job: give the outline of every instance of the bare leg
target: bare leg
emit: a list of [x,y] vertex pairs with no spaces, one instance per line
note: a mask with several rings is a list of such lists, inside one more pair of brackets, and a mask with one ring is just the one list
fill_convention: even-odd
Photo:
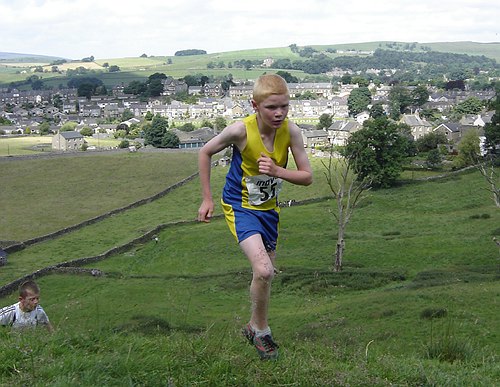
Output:
[[276,266],[276,252],[274,251],[267,251],[270,258],[271,262],[273,266],[273,270],[275,275],[280,273],[278,272],[280,272]]
[[240,243],[241,248],[251,263],[253,274],[250,290],[250,294],[252,305],[250,324],[260,330],[265,330],[268,326],[268,310],[271,288],[271,284],[274,274],[274,267],[270,255],[266,250],[261,238],[260,234],[255,234]]

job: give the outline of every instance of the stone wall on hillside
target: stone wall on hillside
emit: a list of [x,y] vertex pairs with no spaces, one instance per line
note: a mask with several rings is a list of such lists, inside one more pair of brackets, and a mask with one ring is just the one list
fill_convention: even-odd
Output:
[[19,251],[31,245],[47,240],[54,239],[60,236],[98,222],[109,217],[153,201],[158,199],[164,196],[168,193],[192,180],[199,175],[197,172],[182,180],[170,186],[158,193],[149,197],[139,200],[128,205],[108,212],[75,225],[64,228],[54,232],[5,247],[4,250],[8,253]]

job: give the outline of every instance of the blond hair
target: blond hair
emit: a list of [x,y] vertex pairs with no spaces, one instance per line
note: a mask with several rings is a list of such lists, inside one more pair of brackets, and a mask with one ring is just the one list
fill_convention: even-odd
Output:
[[256,103],[260,103],[271,95],[285,95],[289,96],[289,92],[287,84],[285,80],[280,76],[276,74],[267,74],[259,77],[256,81],[254,85],[253,92],[253,99]]

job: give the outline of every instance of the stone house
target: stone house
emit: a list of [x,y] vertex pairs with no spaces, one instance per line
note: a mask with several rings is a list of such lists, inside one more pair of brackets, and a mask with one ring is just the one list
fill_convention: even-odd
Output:
[[411,114],[407,115],[403,115],[400,122],[408,125],[411,129],[411,133],[415,141],[416,140],[433,131],[433,127],[429,122],[424,119],[420,118],[418,114]]
[[333,95],[333,88],[331,83],[324,83],[318,82],[320,83],[289,83],[288,86],[290,93],[290,97],[293,98],[298,96],[306,92],[310,92],[312,94],[322,98],[330,99]]
[[212,138],[216,135],[214,130],[205,126],[204,128],[189,132],[179,131],[181,130],[175,130],[175,134],[179,137],[179,149],[198,149],[202,147]]
[[344,96],[344,97],[337,96],[333,96],[330,101],[332,108],[334,117],[342,118],[346,118],[349,116],[348,105],[347,100],[348,102],[348,97]]
[[172,77],[168,77],[162,81],[164,88],[162,95],[166,95],[171,96],[177,94],[177,93],[186,92],[188,91],[188,87],[187,83],[181,80],[177,80]]
[[253,85],[238,85],[234,86],[229,87],[229,97],[236,99],[251,99],[253,94]]
[[323,146],[328,145],[328,132],[325,130],[303,130],[302,135],[304,147],[313,148],[317,146]]
[[56,134],[52,137],[52,149],[56,150],[65,151],[70,151],[79,150],[85,143],[84,136],[79,133],[80,132],[74,131],[68,131],[64,132],[60,132]]
[[457,143],[460,138],[460,124],[455,122],[445,122],[447,123],[442,123],[436,127],[433,131],[437,133],[441,133],[445,134],[446,137],[449,143]]
[[336,145],[344,146],[351,135],[363,126],[356,121],[350,120],[338,120],[333,122],[329,128],[327,129],[328,133],[328,139],[331,144]]

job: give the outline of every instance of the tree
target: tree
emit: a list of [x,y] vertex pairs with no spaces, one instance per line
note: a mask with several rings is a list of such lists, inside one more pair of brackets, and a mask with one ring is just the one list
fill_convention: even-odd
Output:
[[428,168],[433,169],[438,168],[441,166],[442,162],[442,157],[440,151],[436,148],[431,150],[428,153],[427,158],[425,163]]
[[436,149],[441,144],[448,144],[448,139],[444,133],[430,132],[418,138],[415,142],[416,147],[418,152],[427,152]]
[[190,132],[195,130],[196,129],[194,125],[191,123],[189,122],[184,124],[178,129],[185,132]]
[[495,167],[495,156],[491,154],[486,156],[486,160],[482,163],[478,164],[477,168],[486,180],[489,186],[487,190],[491,192],[493,196],[493,200],[497,208],[500,208],[500,175]]
[[215,118],[215,129],[219,131],[222,131],[227,125],[227,121],[223,117],[219,116]]
[[108,69],[109,72],[118,72],[120,71],[120,67],[117,65],[111,65]]
[[464,80],[449,80],[451,81],[446,82],[445,87],[446,90],[465,90],[465,84]]
[[301,100],[315,100],[318,98],[317,94],[313,93],[309,90],[307,90],[302,93],[300,93],[296,95],[296,99]]
[[370,110],[370,118],[386,117],[384,116],[386,116],[384,108],[382,103],[378,102],[378,103],[373,104]]
[[366,78],[359,76],[353,76],[351,82],[352,84],[356,84],[360,87],[367,87],[369,86],[369,82]]
[[352,82],[352,76],[348,74],[344,74],[341,78],[341,83],[344,84],[351,84]]
[[492,103],[492,107],[496,110],[491,119],[491,121],[484,126],[485,141],[484,146],[487,151],[491,154],[496,154],[500,152],[500,86],[496,91],[496,97]]
[[411,96],[413,100],[413,105],[420,107],[426,103],[429,99],[430,94],[426,87],[422,85],[418,85],[411,93]]
[[458,155],[455,160],[455,168],[461,168],[476,164],[480,157],[480,141],[478,133],[476,129],[471,129],[464,134],[458,145]]
[[356,163],[355,157],[350,159],[342,157],[335,161],[333,157],[333,148],[331,148],[328,164],[322,162],[326,169],[325,176],[329,187],[337,204],[337,208],[332,213],[337,223],[338,228],[337,233],[337,240],[333,265],[333,270],[339,273],[342,269],[342,265],[345,248],[345,243],[344,236],[347,225],[357,205],[364,198],[364,194],[370,189],[371,183],[371,179],[367,177],[359,179],[355,172],[353,167]]
[[389,93],[389,103],[390,117],[395,120],[399,119],[402,113],[404,113],[407,107],[411,105],[413,101],[413,99],[409,91],[405,87],[398,85],[392,87]]
[[151,125],[144,125],[145,134],[144,139],[145,137],[145,145],[151,145],[159,148],[163,147],[163,138],[167,130],[168,126],[168,122],[166,118],[156,115],[151,122]]
[[70,131],[74,131],[77,125],[78,125],[77,123],[72,121],[69,121],[67,122],[61,126],[60,131],[61,132]]
[[319,121],[316,127],[318,129],[327,129],[332,125],[332,121],[333,121],[332,115],[324,113],[319,117]]
[[167,148],[177,148],[179,144],[179,139],[177,135],[171,131],[167,131],[164,135],[162,139],[162,147]]
[[208,119],[204,119],[201,123],[200,126],[201,128],[205,127],[212,128],[212,130],[214,126],[212,122],[211,123]]
[[409,140],[404,131],[403,125],[399,125],[385,117],[380,117],[375,119],[369,119],[363,123],[363,128],[359,130],[351,135],[344,150],[344,154],[350,162],[353,162],[353,168],[360,180],[371,179],[373,187],[389,187],[394,185],[402,170],[403,161],[408,154],[410,146]]
[[33,82],[31,86],[33,90],[39,90],[43,89],[44,85],[43,81],[41,80],[37,80]]
[[145,83],[135,80],[129,83],[127,87],[124,88],[124,93],[138,95],[147,91],[147,86]]
[[94,90],[94,86],[92,84],[88,83],[84,83],[80,85],[79,84],[77,91],[77,95],[80,96],[85,97],[89,100],[90,100],[92,95],[93,95]]
[[45,121],[41,123],[38,128],[40,135],[46,135],[48,134],[50,130],[50,126],[49,122]]
[[86,126],[81,129],[80,132],[81,135],[89,137],[92,136],[93,132],[93,131],[90,127]]
[[276,74],[282,77],[288,83],[297,83],[299,82],[298,78],[294,76],[290,73],[289,72],[280,70],[281,71],[277,71]]
[[161,79],[156,78],[151,80],[148,85],[148,92],[149,96],[154,97],[159,96],[163,93],[164,89],[164,86]]
[[119,142],[118,148],[123,149],[128,148],[130,146],[130,142],[126,139],[122,140],[121,140],[120,144]]
[[134,117],[134,114],[131,110],[127,108],[126,110],[125,108],[121,116],[121,121],[126,121]]
[[62,109],[63,105],[63,101],[61,95],[59,94],[55,94],[52,99],[52,102],[53,106],[59,109]]
[[484,105],[483,101],[482,101],[478,98],[473,96],[468,98],[462,102],[458,103],[453,109],[455,113],[458,113],[458,115],[475,114],[477,114],[483,109]]
[[371,93],[367,87],[360,87],[351,91],[351,92],[348,98],[348,109],[350,115],[354,116],[368,109],[368,106],[371,102]]

